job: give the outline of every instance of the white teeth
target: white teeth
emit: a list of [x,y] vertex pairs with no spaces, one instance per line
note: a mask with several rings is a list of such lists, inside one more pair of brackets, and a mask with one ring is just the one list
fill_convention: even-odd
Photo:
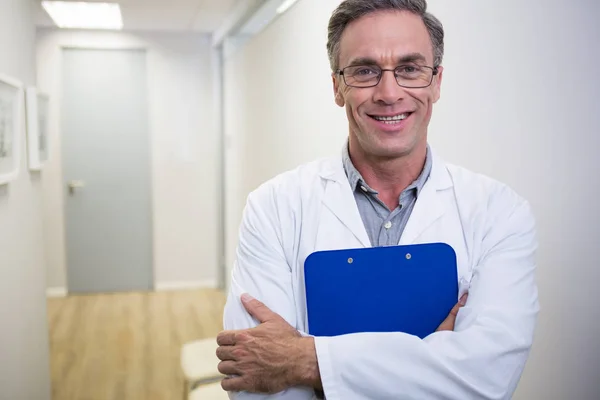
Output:
[[376,120],[388,122],[386,121],[400,121],[406,119],[408,116],[408,114],[404,113],[406,114],[402,114],[391,117],[380,117],[376,116],[374,117]]

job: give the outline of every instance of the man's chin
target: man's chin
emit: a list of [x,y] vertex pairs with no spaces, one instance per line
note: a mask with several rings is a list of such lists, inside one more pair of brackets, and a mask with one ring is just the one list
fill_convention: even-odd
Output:
[[416,146],[416,139],[404,135],[398,136],[392,136],[388,134],[378,134],[373,144],[372,142],[371,150],[375,156],[396,158],[410,154]]
[[379,144],[369,149],[372,156],[379,158],[386,159],[394,159],[404,157],[411,154],[414,148],[414,146],[396,144],[392,146],[387,146],[383,144]]

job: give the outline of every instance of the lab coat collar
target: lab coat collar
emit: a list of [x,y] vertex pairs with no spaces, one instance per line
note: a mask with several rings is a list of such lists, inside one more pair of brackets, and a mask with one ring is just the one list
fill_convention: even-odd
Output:
[[[320,174],[321,178],[328,181],[326,187],[323,201],[326,207],[350,230],[363,246],[372,247],[356,203],[353,192],[343,166],[342,156],[329,159],[321,169]],[[445,210],[443,202],[438,192],[445,191],[453,186],[452,180],[445,163],[437,154],[435,150],[431,148],[433,163],[430,176],[424,186],[410,217],[399,244],[409,244],[414,242],[420,234],[444,214]]]

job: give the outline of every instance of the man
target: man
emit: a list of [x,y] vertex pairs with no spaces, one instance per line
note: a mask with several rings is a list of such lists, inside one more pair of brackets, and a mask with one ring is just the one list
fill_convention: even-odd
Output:
[[[426,11],[426,0],[344,0],[330,19],[328,49],[332,67],[335,102],[346,109],[350,135],[341,157],[313,162],[283,174],[262,185],[249,196],[240,231],[240,239],[224,319],[225,331],[218,336],[219,370],[228,376],[221,384],[233,399],[308,399],[321,392],[328,400],[374,399],[509,399],[517,386],[531,346],[539,307],[534,274],[536,243],[534,220],[528,203],[503,184],[442,161],[428,145],[427,133],[434,103],[439,99],[443,73],[443,25]],[[430,242],[446,242],[456,250],[462,299],[438,331],[422,340],[404,333],[367,333],[328,337],[307,336],[306,302],[303,281],[303,262],[313,251]]]

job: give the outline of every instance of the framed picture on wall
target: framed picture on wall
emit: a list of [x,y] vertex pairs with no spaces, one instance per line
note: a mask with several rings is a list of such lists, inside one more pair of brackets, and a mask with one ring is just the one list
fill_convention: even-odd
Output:
[[21,128],[23,101],[23,84],[17,80],[7,76],[0,74],[0,185],[6,184],[17,178],[19,172],[20,152]]
[[40,171],[48,160],[49,154],[49,127],[48,123],[49,117],[49,96],[38,91],[37,88],[31,87],[26,90],[27,131],[28,158],[29,170]]

